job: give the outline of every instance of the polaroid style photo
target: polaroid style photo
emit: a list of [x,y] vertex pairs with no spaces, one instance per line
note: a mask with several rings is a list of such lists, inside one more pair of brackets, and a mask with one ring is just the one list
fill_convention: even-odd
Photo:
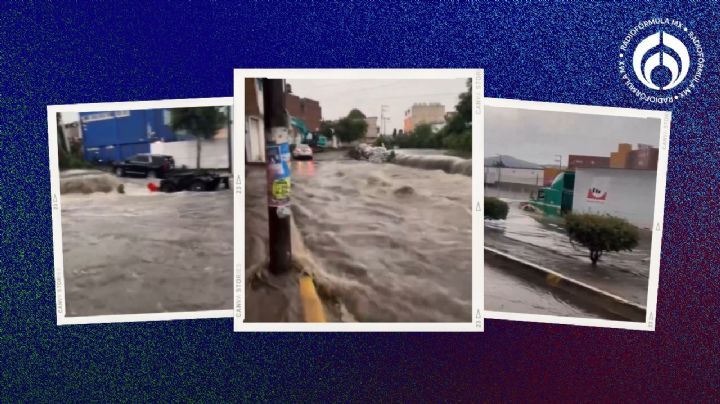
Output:
[[484,198],[485,306],[486,318],[654,331],[655,323],[671,114],[667,112],[499,99],[485,99]]
[[478,159],[483,153],[483,70],[453,69],[286,69],[252,70],[239,69],[234,71],[234,115],[239,117],[234,136],[235,202],[235,331],[483,331],[482,192]]
[[48,122],[57,318],[58,325],[73,324],[232,317],[233,226],[232,157],[232,98],[210,98],[48,106]]

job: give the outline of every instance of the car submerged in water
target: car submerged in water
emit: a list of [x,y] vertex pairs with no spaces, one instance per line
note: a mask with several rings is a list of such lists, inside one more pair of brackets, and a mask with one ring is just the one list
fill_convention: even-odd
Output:
[[229,189],[229,174],[210,170],[198,169],[186,169],[184,165],[182,169],[176,169],[174,158],[168,155],[150,154],[137,154],[123,161],[112,163],[113,172],[119,177],[130,176],[136,176],[161,179],[159,186],[152,184],[147,185],[150,189],[168,193],[187,191],[201,192],[206,191],[217,191],[222,183],[225,189]]
[[139,176],[147,178],[165,178],[171,170],[175,169],[175,163],[173,157],[168,155],[148,154],[136,154],[123,161],[116,161],[112,163],[112,168],[115,175],[119,177],[130,176]]
[[209,171],[180,171],[171,173],[164,179],[160,183],[159,191],[169,193],[184,191],[202,192],[205,191],[217,191],[221,183],[225,189],[229,189],[229,175],[223,175]]

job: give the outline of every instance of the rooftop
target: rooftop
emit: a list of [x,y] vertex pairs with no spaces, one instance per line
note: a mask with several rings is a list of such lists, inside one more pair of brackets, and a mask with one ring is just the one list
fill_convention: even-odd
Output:
[[485,158],[484,165],[487,167],[498,167],[524,169],[531,169],[542,170],[543,166],[538,164],[518,159],[511,156],[505,155],[498,155],[500,156],[487,157]]

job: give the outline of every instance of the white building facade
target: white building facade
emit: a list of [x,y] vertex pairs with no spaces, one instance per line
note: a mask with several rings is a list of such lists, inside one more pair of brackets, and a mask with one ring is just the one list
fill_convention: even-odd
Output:
[[584,213],[607,214],[623,218],[629,222],[643,229],[652,229],[654,217],[657,171],[651,170],[596,168],[580,168],[576,170],[572,209],[574,213]]

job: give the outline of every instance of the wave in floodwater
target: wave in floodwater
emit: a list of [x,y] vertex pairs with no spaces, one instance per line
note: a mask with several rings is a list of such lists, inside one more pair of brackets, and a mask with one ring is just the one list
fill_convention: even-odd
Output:
[[440,170],[450,174],[460,174],[468,176],[472,176],[472,160],[448,155],[423,155],[407,154],[397,150],[396,156],[393,162],[396,164],[416,168],[432,170]]
[[149,191],[146,186],[149,181],[145,179],[115,178],[107,174],[87,173],[72,173],[73,185],[79,189],[94,189],[95,185],[116,181],[125,185],[125,194],[115,192],[69,193],[61,196],[61,207],[66,308],[68,316],[78,316],[214,310],[228,310],[232,307],[233,236],[232,192],[228,190],[213,192],[182,192],[170,194]]
[[[472,319],[472,270],[471,179],[466,176],[450,175],[440,171],[422,170],[391,164],[373,164],[365,161],[343,160],[326,160],[314,162],[294,162],[292,198],[294,219],[307,249],[317,265],[311,265],[319,294],[330,311],[330,320],[337,321],[394,322],[466,322]],[[267,254],[267,232],[264,170],[250,170],[247,180],[246,213],[246,268],[262,262]],[[253,300],[246,300],[247,313],[272,310],[267,316],[292,317],[293,290],[277,279],[273,279],[275,288],[284,290],[275,301],[261,300],[266,306],[252,308]]]

